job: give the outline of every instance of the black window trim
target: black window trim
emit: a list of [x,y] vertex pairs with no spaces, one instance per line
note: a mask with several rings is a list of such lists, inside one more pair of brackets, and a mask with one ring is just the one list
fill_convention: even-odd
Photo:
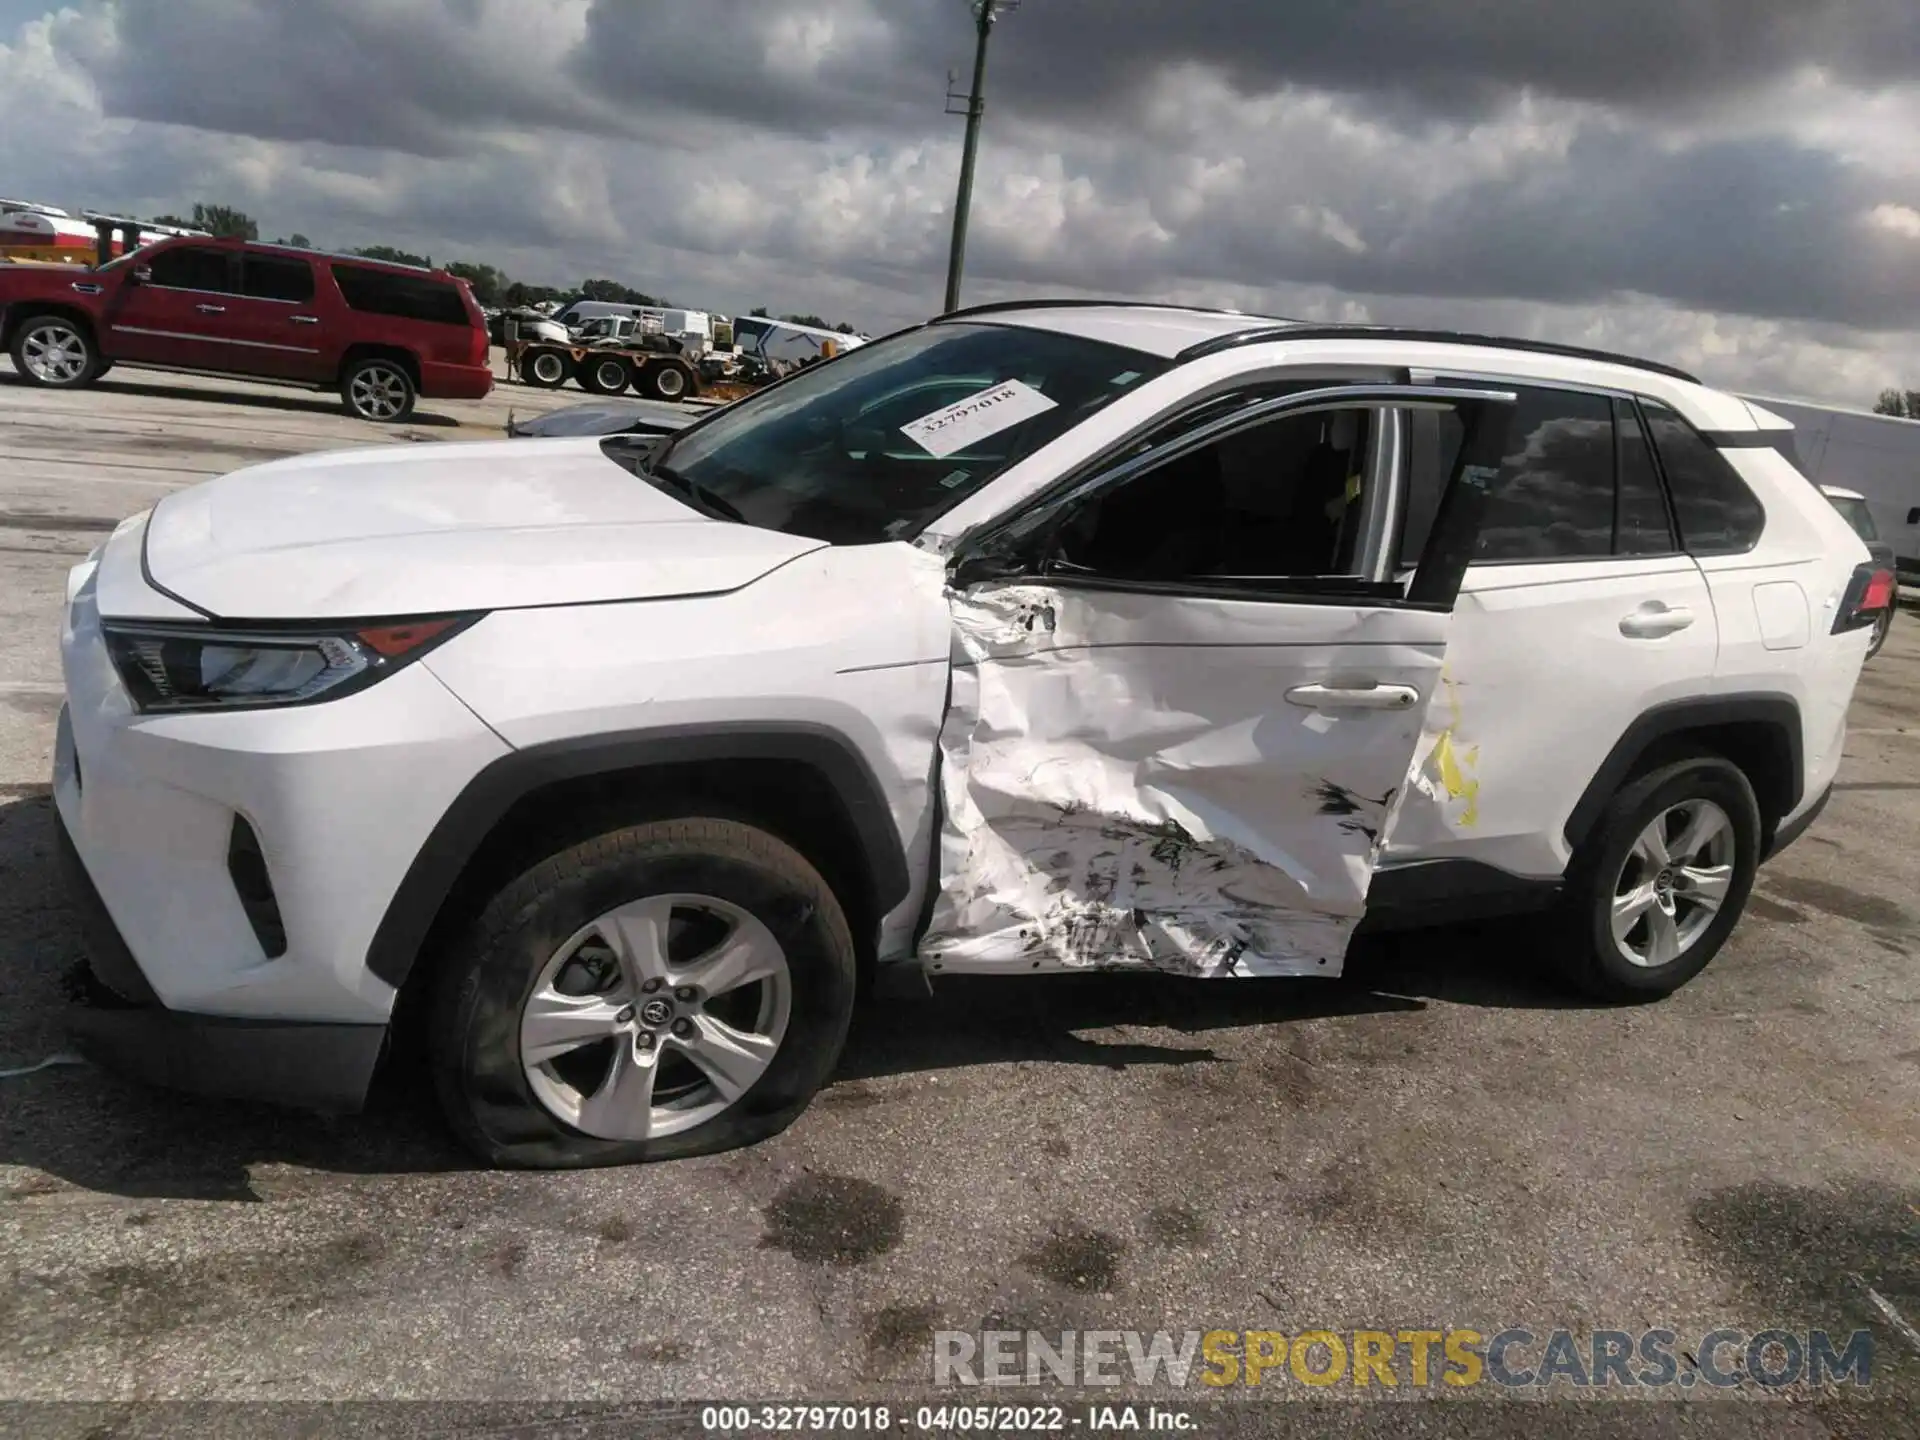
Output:
[[[1068,510],[1091,496],[1230,436],[1287,414],[1362,408],[1409,411],[1408,405],[1392,405],[1392,399],[1411,400],[1409,382],[1333,381],[1321,388],[1276,396],[1173,437],[1165,446],[1122,458],[1110,450],[1014,508],[960,537],[949,559],[949,577],[956,586],[972,583],[961,573],[986,545],[1008,535],[1022,541],[1044,532],[1047,551]],[[1053,588],[1162,595],[1171,598],[1234,600],[1270,604],[1341,606],[1450,613],[1457,601],[1458,577],[1453,586],[1454,596],[1440,599],[1414,598],[1414,591],[1434,588],[1421,585],[1420,569],[1429,569],[1426,556],[1405,583],[1353,577],[1277,577],[1275,588],[1200,584],[1193,578],[1147,581],[1048,570],[1044,558],[1038,568],[1018,571],[1033,583]],[[1489,387],[1429,387],[1434,402],[1514,404],[1517,396]],[[1437,534],[1461,501],[1455,477],[1467,461],[1465,443],[1443,490],[1430,533]],[[1156,429],[1219,397],[1216,393],[1161,418]],[[1369,395],[1381,398],[1371,406],[1365,402]],[[1138,434],[1115,449],[1138,442]],[[1441,563],[1450,564],[1459,557],[1444,557]],[[1405,472],[1395,478],[1404,486]]]
[[[1494,560],[1476,559],[1470,562],[1469,570],[1557,565],[1584,565],[1617,564],[1690,558],[1679,530],[1677,512],[1644,414],[1640,410],[1640,396],[1626,389],[1574,381],[1498,375],[1491,372],[1462,373],[1421,368],[1414,371],[1416,385],[1439,384],[1469,387],[1482,384],[1566,392],[1625,402],[1634,407],[1654,462],[1655,476],[1666,507],[1675,548],[1665,552],[1628,555],[1541,556]],[[1621,460],[1617,417],[1614,426],[1615,545],[1618,541],[1617,525]]]

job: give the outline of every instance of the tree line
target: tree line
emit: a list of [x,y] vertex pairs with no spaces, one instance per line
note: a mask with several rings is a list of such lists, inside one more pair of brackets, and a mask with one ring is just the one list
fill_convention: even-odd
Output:
[[[575,298],[658,308],[668,308],[671,302],[609,279],[591,277],[572,290],[515,281],[492,265],[454,260],[437,267],[466,282],[481,306],[515,308]],[[256,241],[260,239],[258,221],[235,207],[195,202],[191,216],[161,215],[152,217],[148,223],[201,230],[220,237]],[[423,268],[435,268],[431,257],[382,244],[347,251],[361,257]],[[785,321],[854,335],[856,327],[846,322],[831,323],[816,314],[792,314],[779,317]],[[270,242],[302,248],[318,248],[303,234],[297,232]],[[753,316],[768,317],[766,307],[753,309]]]
[[1873,407],[1875,413],[1900,418],[1920,420],[1920,390],[1899,390],[1890,388],[1883,391]]

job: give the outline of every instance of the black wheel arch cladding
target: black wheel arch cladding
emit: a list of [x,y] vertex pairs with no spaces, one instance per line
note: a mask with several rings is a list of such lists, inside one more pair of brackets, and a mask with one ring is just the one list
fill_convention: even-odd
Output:
[[911,887],[907,858],[882,787],[865,759],[843,735],[825,727],[797,722],[673,728],[568,739],[511,751],[477,774],[441,816],[391,898],[367,952],[368,971],[397,989],[404,986],[443,907],[470,862],[514,806],[548,787],[601,775],[632,774],[690,764],[772,760],[803,767],[826,782],[859,846],[857,861],[876,920],[903,900]]
[[[1748,693],[1687,699],[1653,707],[1631,723],[1597,770],[1567,819],[1563,835],[1576,852],[1591,834],[1610,801],[1655,749],[1664,743],[1695,735],[1713,749],[1715,732],[1743,734],[1761,741],[1765,747],[1759,766],[1752,755],[1725,755],[1745,772],[1761,804],[1764,846],[1774,828],[1800,804],[1804,791],[1804,741],[1800,709],[1793,697],[1775,693]],[[1769,773],[1753,774],[1754,768],[1763,768]]]

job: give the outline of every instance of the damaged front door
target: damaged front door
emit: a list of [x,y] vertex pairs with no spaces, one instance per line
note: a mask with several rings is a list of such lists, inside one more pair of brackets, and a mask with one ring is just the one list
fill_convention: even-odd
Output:
[[[953,695],[942,732],[940,887],[920,952],[931,969],[950,973],[1143,966],[1202,976],[1338,974],[1444,658],[1448,623],[1512,397],[1490,392],[1351,385],[1264,401],[1069,483],[959,547],[952,571]],[[1397,461],[1406,408],[1455,408],[1468,433],[1419,572],[1407,583],[1392,580],[1404,485]]]

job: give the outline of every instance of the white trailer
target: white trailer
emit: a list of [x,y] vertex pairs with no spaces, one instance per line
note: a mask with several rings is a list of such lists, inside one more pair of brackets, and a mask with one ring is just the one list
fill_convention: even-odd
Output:
[[1759,396],[1742,396],[1750,403],[1794,425],[1793,449],[1800,468],[1815,484],[1855,491],[1865,499],[1878,535],[1893,546],[1902,586],[1920,586],[1920,422],[1862,411]]

